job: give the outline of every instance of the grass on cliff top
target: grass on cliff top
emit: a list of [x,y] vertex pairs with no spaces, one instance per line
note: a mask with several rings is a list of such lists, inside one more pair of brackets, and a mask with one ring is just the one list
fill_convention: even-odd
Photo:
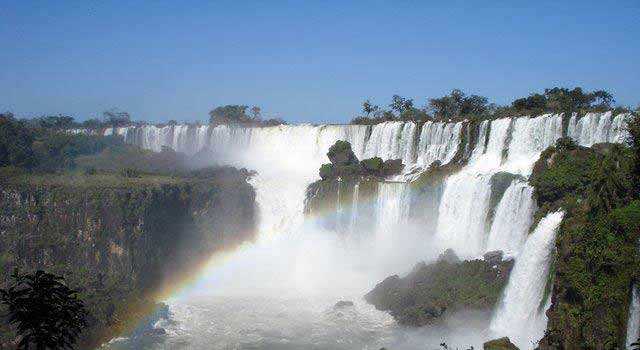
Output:
[[127,174],[108,172],[89,174],[79,171],[73,171],[58,173],[46,173],[42,174],[21,172],[17,172],[12,169],[0,168],[0,183],[15,185],[58,186],[81,188],[117,188],[170,185],[201,183],[212,183],[217,184],[232,183],[241,179],[218,174],[210,176],[191,176],[176,174],[152,174],[146,173]]
[[138,177],[125,177],[118,174],[93,174],[71,173],[63,173],[61,174],[24,174],[6,179],[6,183],[13,184],[23,184],[49,186],[91,187],[122,187],[148,185],[159,185],[185,183],[188,179],[181,178],[163,175],[146,175]]

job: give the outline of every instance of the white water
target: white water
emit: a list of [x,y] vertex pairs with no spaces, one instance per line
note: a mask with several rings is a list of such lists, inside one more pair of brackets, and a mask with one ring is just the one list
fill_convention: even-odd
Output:
[[349,233],[355,236],[356,232],[356,231],[358,215],[359,193],[359,191],[360,183],[356,183],[354,186],[353,197],[352,195],[351,215],[349,229]]
[[596,143],[607,142],[621,143],[625,141],[626,135],[626,120],[629,116],[625,114],[619,114],[613,118],[610,111],[605,113],[588,113],[579,119],[575,114],[570,119],[568,130],[568,136],[576,140],[578,144],[588,147]]
[[626,346],[630,348],[631,344],[637,342],[640,337],[640,292],[637,284],[634,284],[632,291],[631,302],[629,310],[629,314],[627,327],[626,338]]
[[[378,156],[384,159],[402,158],[408,172],[418,167],[425,168],[434,161],[449,162],[460,146],[463,123],[426,123],[421,129],[415,123],[389,122],[373,126],[337,125],[314,126],[308,125],[245,128],[197,126],[133,127],[105,131],[125,136],[126,141],[157,151],[166,146],[190,155],[204,150],[218,162],[257,170],[259,174],[250,181],[256,190],[260,216],[258,241],[235,253],[228,260],[212,262],[196,285],[169,301],[177,323],[167,327],[172,344],[186,342],[193,348],[314,348],[374,349],[391,344],[397,349],[417,349],[444,339],[438,336],[412,333],[408,335],[386,315],[361,302],[359,298],[377,282],[389,275],[408,271],[416,261],[433,259],[442,249],[453,248],[462,257],[475,257],[488,250],[502,250],[518,259],[501,305],[491,327],[499,330],[511,321],[520,328],[522,319],[533,320],[536,335],[544,320],[536,317],[546,276],[539,268],[547,262],[550,234],[543,234],[561,214],[544,219],[524,243],[534,205],[530,188],[523,181],[513,181],[499,202],[492,222],[488,222],[491,177],[502,170],[528,177],[540,153],[562,135],[562,118],[558,114],[533,118],[523,117],[482,122],[477,143],[467,166],[445,180],[434,238],[425,234],[425,227],[412,227],[407,220],[410,192],[405,183],[385,183],[379,187],[375,217],[358,217],[357,187],[351,209],[350,227],[362,221],[376,221],[376,231],[359,233],[372,239],[354,242],[335,233],[323,231],[302,216],[305,187],[317,178],[319,165],[327,162],[326,151],[337,140],[348,140],[359,158]],[[605,114],[571,119],[567,133],[583,144],[623,140],[624,132],[618,127],[624,118]],[[469,318],[453,329],[453,337],[477,346],[489,336],[483,326],[469,328]],[[347,298],[357,304],[348,316],[338,316],[331,307],[335,301]],[[529,348],[529,340],[518,332],[513,339]],[[450,329],[441,334],[452,334]]]
[[497,207],[492,225],[490,231],[487,244],[486,251],[503,250],[506,256],[516,256],[520,251],[528,233],[535,210],[535,204],[533,198],[533,188],[525,182],[521,180],[514,180],[505,192]]
[[546,326],[546,319],[545,310],[539,310],[548,276],[550,261],[553,254],[556,232],[563,218],[563,212],[553,212],[541,219],[533,233],[528,237],[521,254],[517,257],[507,286],[503,294],[501,302],[491,323],[490,329],[497,337],[508,336],[519,348],[533,348],[542,337]]

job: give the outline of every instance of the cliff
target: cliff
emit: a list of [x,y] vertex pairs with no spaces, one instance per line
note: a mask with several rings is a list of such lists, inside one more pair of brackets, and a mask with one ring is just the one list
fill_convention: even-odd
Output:
[[558,141],[557,145],[544,152],[535,166],[530,181],[540,208],[535,217],[540,218],[548,212],[561,208],[565,211],[565,216],[557,234],[555,246],[555,258],[547,288],[552,291],[551,305],[547,313],[549,319],[546,333],[539,345],[540,349],[624,348],[624,343],[632,283],[638,280],[640,270],[637,252],[637,242],[640,235],[640,202],[631,195],[631,179],[633,159],[628,148],[620,145],[596,145],[592,148],[580,147],[565,139]]
[[155,176],[128,178],[115,175],[65,175],[29,176],[13,179],[0,185],[0,283],[5,284],[11,271],[16,268],[23,270],[43,269],[64,276],[70,286],[80,290],[90,312],[90,328],[83,336],[84,345],[94,344],[127,329],[131,320],[137,318],[154,305],[153,295],[168,289],[183,276],[204,262],[217,250],[229,248],[253,238],[256,215],[254,190],[246,181],[246,176],[232,169],[208,178],[182,178]]

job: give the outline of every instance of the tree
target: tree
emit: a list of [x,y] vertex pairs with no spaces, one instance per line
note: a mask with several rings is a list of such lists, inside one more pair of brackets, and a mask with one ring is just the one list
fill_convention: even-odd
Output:
[[59,115],[57,116],[46,116],[38,118],[37,122],[40,127],[50,129],[68,129],[72,128],[75,124],[74,118],[69,116]]
[[453,89],[450,94],[439,98],[433,98],[429,100],[427,108],[437,117],[446,119],[459,116],[484,115],[490,112],[492,105],[489,105],[486,97],[475,95],[466,96],[460,89]]
[[11,277],[12,281],[7,289],[0,289],[0,302],[8,306],[9,322],[16,327],[20,340],[18,344],[18,349],[28,349],[34,345],[36,350],[55,349],[72,349],[82,330],[87,324],[85,320],[86,312],[83,302],[77,297],[77,291],[71,289],[66,286],[63,278],[39,270],[32,274],[22,274],[16,271]]
[[36,165],[37,160],[33,150],[32,145],[34,138],[33,132],[21,121],[15,120],[12,113],[4,113],[0,115],[0,167],[9,166],[30,168]]
[[224,106],[220,106],[215,108],[209,112],[210,119],[210,123],[215,124],[233,124],[246,123],[252,120],[247,114],[247,110],[249,107],[245,105],[226,105]]
[[627,123],[628,138],[627,143],[631,149],[634,158],[633,167],[633,187],[634,193],[637,198],[640,198],[640,114],[636,114],[631,117]]
[[368,117],[369,117],[371,113],[372,113],[380,107],[372,105],[370,101],[369,100],[365,100],[367,101],[364,101],[362,106],[363,108],[363,113]]
[[389,106],[392,110],[396,111],[397,115],[399,116],[407,110],[411,108],[413,108],[413,100],[404,98],[398,95],[394,95],[392,98],[392,102]]
[[103,119],[106,124],[113,127],[125,126],[131,122],[131,118],[129,113],[125,111],[122,111],[116,108],[111,109],[103,112]]
[[259,121],[261,118],[261,108],[258,106],[253,106],[250,111],[251,113],[252,118],[256,121]]

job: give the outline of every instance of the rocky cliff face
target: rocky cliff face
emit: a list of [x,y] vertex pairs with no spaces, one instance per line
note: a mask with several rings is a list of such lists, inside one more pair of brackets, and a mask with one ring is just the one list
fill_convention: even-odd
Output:
[[40,180],[28,179],[0,185],[0,284],[6,283],[11,271],[16,268],[23,270],[43,269],[64,276],[71,287],[81,290],[91,313],[91,329],[84,338],[103,339],[116,329],[126,327],[122,323],[136,308],[137,303],[144,304],[150,295],[169,285],[204,261],[218,250],[228,248],[253,238],[256,215],[254,190],[242,176],[219,179],[187,179],[159,178],[127,180],[112,177],[87,176],[74,179],[65,178]]
[[565,216],[557,234],[554,265],[550,275],[551,305],[547,313],[549,319],[546,333],[539,345],[540,349],[582,349],[586,348],[603,349],[623,348],[632,286],[640,274],[637,252],[637,242],[640,235],[640,203],[631,196],[629,180],[632,166],[632,158],[627,149],[618,145],[597,145],[592,148],[579,147],[561,139],[557,145],[544,152],[535,167],[530,182],[535,188],[535,195],[540,207],[536,218],[561,207],[565,212]]

